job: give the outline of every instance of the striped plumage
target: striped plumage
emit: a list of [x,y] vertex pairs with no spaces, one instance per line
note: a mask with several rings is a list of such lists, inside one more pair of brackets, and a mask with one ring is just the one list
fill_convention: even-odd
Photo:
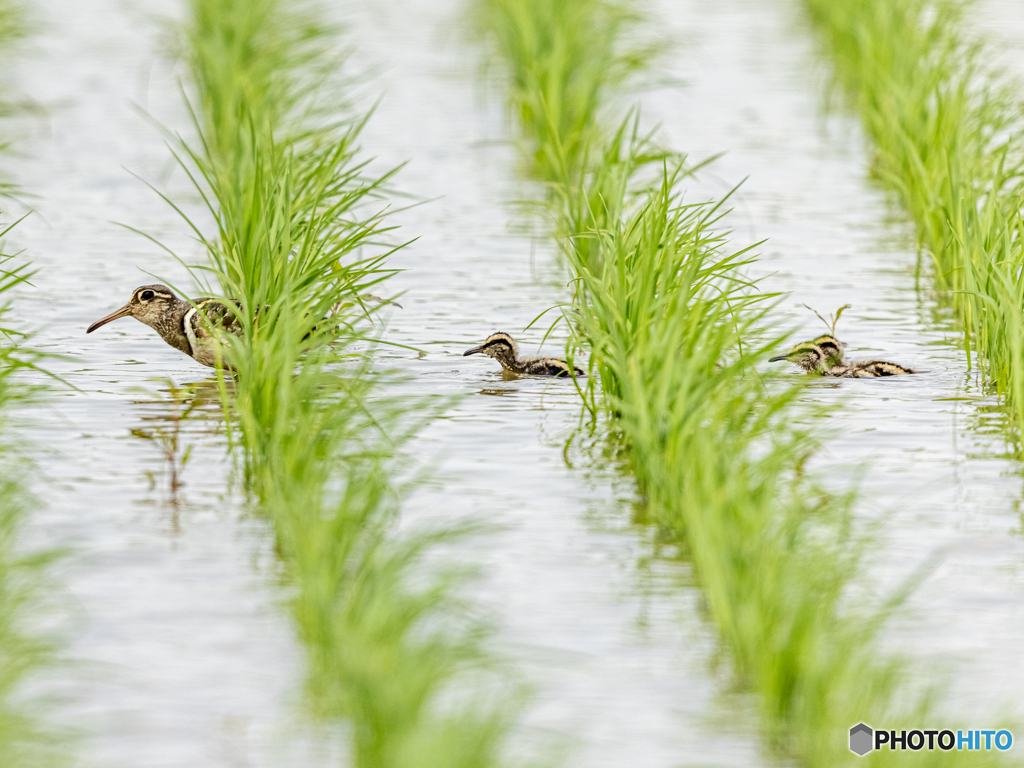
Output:
[[156,284],[138,287],[127,304],[89,327],[87,334],[118,318],[131,316],[154,329],[166,343],[191,357],[198,362],[209,367],[216,367],[218,360],[215,336],[212,329],[216,328],[223,332],[240,335],[243,330],[234,312],[219,299],[199,298],[191,302],[178,298],[167,286]]
[[867,378],[914,374],[915,370],[891,362],[880,360],[848,361],[843,359],[843,351],[846,345],[831,335],[823,335],[811,341],[799,343],[786,354],[770,358],[770,362],[786,360],[799,366],[809,373],[815,373],[823,376],[843,378]]
[[498,332],[488,337],[482,345],[470,349],[463,353],[463,357],[479,353],[496,359],[505,371],[518,374],[548,376],[585,376],[584,372],[576,366],[570,367],[563,359],[548,357],[533,357],[519,358],[518,347],[514,339],[506,333]]
[[846,345],[831,336],[823,335],[811,341],[802,342],[794,346],[788,353],[771,358],[770,362],[787,360],[801,367],[806,371],[823,373],[828,370],[843,363],[843,350]]
[[851,361],[831,368],[822,375],[846,378],[868,378],[915,374],[915,370],[895,363],[879,360],[863,360],[859,361]]

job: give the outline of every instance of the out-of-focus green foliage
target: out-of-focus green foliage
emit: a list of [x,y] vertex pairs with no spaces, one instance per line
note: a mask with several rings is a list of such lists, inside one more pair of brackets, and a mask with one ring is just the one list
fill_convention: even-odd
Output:
[[[13,412],[30,404],[39,392],[16,377],[40,363],[40,354],[30,347],[28,337],[9,320],[13,291],[30,277],[30,265],[2,252],[2,241],[15,225],[9,223],[0,232],[0,765],[30,768],[54,768],[70,763],[64,736],[48,724],[42,702],[25,691],[30,678],[53,664],[57,650],[51,638],[44,637],[33,624],[46,600],[44,587],[47,567],[55,557],[53,552],[27,552],[21,539],[22,524],[35,503],[25,483],[32,469],[21,451],[10,423]],[[26,34],[24,10],[16,1],[0,0],[0,55],[9,54],[12,43]],[[6,180],[0,183],[0,203],[17,191],[16,185]],[[0,98],[0,118],[13,112],[6,100]],[[0,153],[9,145],[0,142]]]

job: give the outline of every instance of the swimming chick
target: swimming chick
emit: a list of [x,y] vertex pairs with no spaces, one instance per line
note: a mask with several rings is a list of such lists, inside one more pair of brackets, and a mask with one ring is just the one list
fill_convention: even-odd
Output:
[[795,346],[786,354],[770,358],[769,362],[787,360],[797,365],[808,372],[823,372],[843,363],[843,351],[846,345],[830,335],[822,335],[810,341],[800,343]]
[[496,359],[505,371],[520,374],[548,376],[585,376],[584,372],[577,367],[568,365],[563,359],[548,357],[519,357],[517,344],[511,336],[500,331],[489,336],[482,345],[465,351],[464,356],[480,353]]
[[830,335],[822,335],[811,341],[799,343],[786,354],[770,358],[770,362],[786,360],[799,366],[809,373],[816,373],[823,376],[846,378],[865,378],[915,374],[914,370],[889,361],[877,360],[847,361],[843,359],[843,351],[846,345]]

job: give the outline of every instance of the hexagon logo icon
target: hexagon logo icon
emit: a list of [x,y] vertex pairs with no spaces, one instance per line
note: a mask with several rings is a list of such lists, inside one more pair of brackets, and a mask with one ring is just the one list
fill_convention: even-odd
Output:
[[863,756],[873,750],[873,732],[872,728],[864,723],[859,723],[850,729],[849,734],[849,747],[851,751],[860,756]]

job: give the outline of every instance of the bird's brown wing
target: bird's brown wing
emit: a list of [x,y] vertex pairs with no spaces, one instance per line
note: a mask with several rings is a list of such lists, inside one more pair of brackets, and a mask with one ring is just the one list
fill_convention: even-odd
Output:
[[856,361],[852,367],[860,374],[856,377],[884,377],[888,376],[914,374],[915,370],[891,362],[880,360],[868,360],[866,361]]
[[[193,301],[198,311],[191,316],[190,320],[194,334],[199,341],[210,341],[214,336],[214,329],[237,336],[242,334],[242,326],[235,313],[222,301],[210,298],[203,298]],[[235,301],[236,308],[240,305]]]
[[563,360],[555,358],[540,357],[527,360],[524,373],[532,375],[561,376],[570,376],[573,372],[577,376],[581,376],[585,375],[583,371],[578,368],[572,368]]

